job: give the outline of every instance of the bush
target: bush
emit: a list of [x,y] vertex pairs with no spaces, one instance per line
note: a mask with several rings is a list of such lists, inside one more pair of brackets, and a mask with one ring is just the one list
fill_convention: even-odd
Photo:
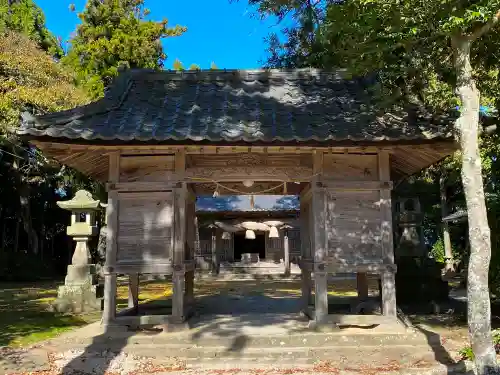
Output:
[[436,262],[441,263],[445,263],[445,256],[444,243],[442,238],[439,238],[434,244],[431,249],[429,253],[435,260]]
[[[459,351],[459,355],[460,355],[462,360],[466,360],[473,361],[474,359],[474,354],[472,349],[470,346],[466,346]],[[500,330],[497,329],[492,331],[493,343],[497,354],[500,353]]]

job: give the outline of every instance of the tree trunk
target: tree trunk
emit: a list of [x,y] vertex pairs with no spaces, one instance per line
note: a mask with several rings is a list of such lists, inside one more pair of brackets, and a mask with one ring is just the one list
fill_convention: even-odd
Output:
[[[453,269],[453,258],[451,242],[448,222],[442,222],[444,252],[446,267],[446,271],[449,271]],[[440,198],[441,214],[443,219],[448,213],[447,205],[446,186],[446,179],[445,172],[441,170],[440,181]]]
[[33,219],[31,213],[30,191],[30,187],[27,182],[23,180],[23,176],[19,170],[19,166],[17,160],[13,164],[13,168],[16,172],[17,187],[19,196],[20,208],[20,215],[22,219],[24,229],[27,235],[28,240],[28,244],[33,254],[37,255],[39,248],[39,237],[33,225]]
[[24,229],[27,235],[29,245],[30,249],[33,254],[37,255],[39,251],[39,238],[38,234],[34,228],[33,223],[33,219],[31,213],[31,206],[29,188],[26,184],[22,184],[18,190],[20,197],[19,195],[21,210],[21,215]]
[[475,370],[478,375],[497,373],[496,355],[492,340],[491,329],[491,311],[488,281],[488,273],[491,255],[490,231],[488,223],[483,184],[478,140],[479,134],[479,118],[480,96],[473,77],[473,72],[470,61],[470,53],[471,41],[468,37],[456,36],[452,40],[457,78],[457,92],[461,100],[461,113],[456,123],[456,129],[459,136],[462,158],[462,180],[468,212],[469,238],[471,249],[468,270],[467,290],[468,306],[468,325],[471,344],[475,357]]
[[14,253],[18,253],[19,249],[19,238],[20,224],[20,220],[18,217],[16,221],[15,232],[14,249]]

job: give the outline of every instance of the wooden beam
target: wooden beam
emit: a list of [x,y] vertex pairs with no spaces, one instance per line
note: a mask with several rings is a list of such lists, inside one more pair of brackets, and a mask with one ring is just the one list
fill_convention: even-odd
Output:
[[183,150],[188,154],[226,154],[248,152],[263,153],[261,152],[274,153],[281,153],[285,152],[296,153],[304,153],[311,154],[313,151],[320,150],[324,152],[343,153],[346,151],[350,153],[372,153],[376,154],[379,150],[386,150],[390,152],[394,146],[390,145],[382,146],[368,146],[364,147],[358,146],[285,146],[235,146],[205,145],[153,145],[149,144],[127,145],[108,145],[86,144],[67,143],[49,142],[33,140],[31,142],[41,149],[49,150],[70,150],[79,151],[99,150],[105,152],[120,151],[126,154],[153,153],[175,153],[179,150]]
[[315,150],[313,153],[313,173],[314,175],[318,175],[323,173],[324,163],[324,150]]
[[104,274],[132,274],[136,273],[143,274],[148,274],[169,275],[173,274],[173,268],[172,263],[153,263],[147,264],[138,262],[136,263],[118,263],[112,266],[104,267]]
[[366,191],[383,190],[392,189],[393,185],[392,181],[389,180],[385,181],[343,181],[327,179],[323,178],[320,182],[325,188],[339,190],[343,190],[350,191],[348,190],[361,191]]
[[396,265],[389,265],[381,263],[370,263],[362,264],[358,263],[345,265],[336,263],[327,263],[326,267],[329,273],[334,274],[338,273],[339,274],[352,273],[361,272],[380,275],[386,271],[390,271],[394,273],[396,270]]
[[284,181],[293,182],[310,181],[313,172],[311,168],[302,166],[292,167],[268,167],[250,166],[244,167],[241,166],[237,167],[202,167],[188,168],[185,172],[185,181],[196,183],[200,183],[213,181],[222,182],[237,182],[250,179],[254,181]]
[[113,152],[109,154],[109,172],[108,181],[112,183],[116,183],[119,182],[120,172],[120,152]]
[[181,182],[177,180],[171,180],[173,181],[159,182],[144,182],[140,181],[134,182],[128,182],[110,183],[106,184],[107,191],[130,192],[161,192],[170,191],[181,186]]

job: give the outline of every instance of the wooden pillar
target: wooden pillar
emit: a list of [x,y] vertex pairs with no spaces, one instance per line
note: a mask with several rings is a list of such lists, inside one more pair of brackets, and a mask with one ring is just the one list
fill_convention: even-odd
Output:
[[211,272],[214,274],[218,274],[219,268],[219,258],[217,252],[217,247],[216,226],[212,224],[208,227],[211,228]]
[[328,314],[328,299],[326,262],[326,232],[325,221],[326,217],[325,206],[325,191],[316,185],[313,189],[312,203],[313,213],[313,220],[314,232],[313,236],[314,252],[314,272],[315,294],[315,319],[316,323],[322,323],[325,321]]
[[[102,324],[106,326],[111,325],[115,319],[116,313],[117,276],[113,269],[116,262],[117,248],[118,216],[118,192],[111,189],[108,193],[108,201],[106,211],[106,220],[107,224],[106,239],[106,249],[104,293],[104,306]],[[108,179],[110,183],[119,182],[120,157],[120,153],[113,153],[109,155],[109,175]]]
[[193,271],[187,271],[189,272],[185,272],[185,300],[186,306],[188,306],[192,307],[192,306],[194,302],[194,278],[195,272]]
[[212,271],[214,274],[218,274],[219,266],[219,260],[217,252],[217,244],[216,231],[217,230],[213,229],[211,239],[211,243],[212,263]]
[[[174,240],[173,273],[172,280],[173,284],[172,307],[172,313],[173,323],[182,323],[185,319],[185,311],[187,307],[185,299],[185,284],[186,278],[185,274],[186,248],[186,206],[188,191],[186,182],[181,182],[179,187],[174,189]],[[185,171],[185,152],[178,152],[175,157],[175,171],[178,178],[183,180]]]
[[135,273],[129,275],[129,281],[128,302],[128,307],[133,309],[136,314],[138,313],[138,309],[139,301],[138,297],[139,291],[139,274]]
[[397,314],[396,296],[395,277],[394,271],[390,269],[384,271],[381,275],[382,299],[382,309],[383,315],[392,317],[396,318]]
[[185,273],[183,268],[179,266],[174,266],[173,281],[172,309],[172,313],[173,323],[180,323],[184,322],[185,318],[185,311],[186,307],[185,300]]
[[301,254],[301,260],[300,264],[301,272],[301,300],[302,308],[305,312],[309,313],[309,306],[312,302],[312,283],[311,272],[312,268],[311,249],[310,250],[311,243],[309,225],[311,215],[310,214],[310,198],[307,191],[300,196],[300,232]]
[[311,264],[307,263],[308,264],[304,263],[300,266],[302,267],[301,272],[301,303],[303,310],[307,311],[312,303],[312,285],[311,268],[310,270]]
[[197,238],[196,234],[197,230],[196,203],[196,195],[192,188],[189,185],[188,190],[189,194],[187,199],[186,218],[187,227],[186,228],[186,245],[188,252],[189,268],[185,274],[185,300],[189,310],[192,310],[195,301],[194,296],[194,289],[195,267],[194,261],[196,244]]
[[392,218],[391,195],[390,164],[390,154],[386,151],[380,151],[378,155],[378,160],[379,180],[387,187],[382,187],[380,193],[381,229],[381,237],[383,261],[387,268],[381,273],[383,315],[390,316],[396,318],[397,312],[395,282],[395,271],[394,256],[393,233]]
[[362,301],[367,299],[369,294],[368,282],[368,278],[367,273],[363,272],[357,272],[357,295],[358,299]]
[[289,243],[288,232],[288,228],[285,228],[284,233],[284,240],[283,244],[284,248],[284,265],[285,269],[284,270],[285,276],[289,276],[290,274],[290,254]]
[[311,232],[313,233],[314,265],[315,299],[315,320],[316,324],[320,324],[324,323],[328,315],[328,289],[326,263],[326,192],[321,182],[321,175],[323,168],[323,153],[317,151],[313,156],[313,169],[316,175],[312,182],[312,214],[313,218]]

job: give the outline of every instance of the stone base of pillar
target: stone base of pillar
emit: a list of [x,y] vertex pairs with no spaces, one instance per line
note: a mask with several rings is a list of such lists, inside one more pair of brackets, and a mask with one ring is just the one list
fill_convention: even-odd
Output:
[[179,322],[178,322],[173,321],[162,325],[162,329],[164,333],[165,332],[172,333],[185,331],[190,329],[191,328],[188,322],[187,321]]
[[67,271],[67,275],[65,279],[65,285],[59,287],[57,299],[52,304],[52,310],[59,312],[67,312],[78,313],[102,309],[102,305],[103,289],[102,285],[98,285],[98,279],[95,265],[69,265]]

